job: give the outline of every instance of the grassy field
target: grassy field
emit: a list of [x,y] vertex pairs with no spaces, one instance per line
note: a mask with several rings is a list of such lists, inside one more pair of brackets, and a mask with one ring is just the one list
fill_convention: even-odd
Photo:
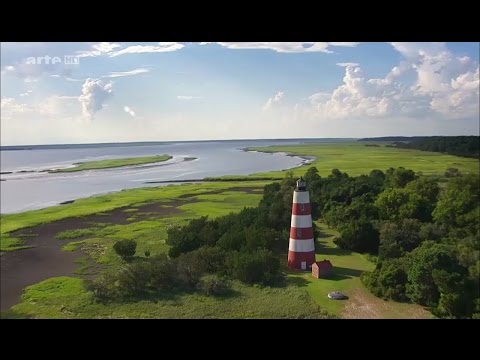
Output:
[[[140,206],[147,203],[162,202],[166,205],[182,196],[190,195],[194,196],[213,191],[219,192],[226,191],[231,188],[244,186],[261,188],[268,182],[262,181],[254,181],[246,184],[241,182],[217,182],[198,184],[188,184],[132,189],[105,195],[89,197],[77,200],[74,203],[14,214],[0,215],[0,251],[8,251],[22,245],[21,240],[11,237],[8,233],[20,229],[67,218],[78,217],[107,212],[119,208]],[[192,216],[223,214],[243,208],[243,206],[256,205],[251,202],[252,196],[258,201],[261,196],[261,192],[256,194],[244,194],[247,196],[241,196],[236,192],[230,202],[214,201],[205,201],[201,204],[186,205],[182,209]]]
[[[319,170],[319,174],[323,176],[329,175],[334,167],[353,176],[367,174],[374,169],[386,170],[391,167],[402,167],[421,172],[426,175],[443,175],[447,168],[458,168],[462,173],[473,172],[479,173],[479,163],[478,159],[463,158],[439,153],[387,147],[383,143],[380,147],[365,146],[365,142],[357,142],[353,143],[321,144],[312,144],[285,146],[276,146],[249,148],[249,150],[267,152],[285,152],[293,155],[304,156],[314,156],[315,159],[312,164],[307,164],[292,170],[295,175],[302,175],[309,166],[315,166]],[[282,177],[286,171],[276,171],[278,172],[259,173],[252,176],[259,176]]]
[[70,168],[50,170],[49,172],[56,173],[62,173],[75,172],[87,170],[114,168],[126,166],[147,164],[160,162],[167,161],[173,157],[169,155],[155,155],[157,156],[136,157],[132,158],[112,159],[84,162],[74,163],[75,167]]
[[233,283],[232,290],[228,295],[218,298],[205,296],[198,293],[187,294],[171,292],[165,293],[160,297],[132,302],[101,304],[92,301],[91,293],[85,292],[82,279],[68,277],[52,278],[27,288],[22,298],[22,302],[3,315],[3,317],[62,318],[327,318],[326,314],[319,309],[303,289],[296,286],[288,286],[280,288],[264,288],[256,286],[246,286],[237,282]]
[[[292,281],[305,287],[313,300],[323,309],[329,313],[344,318],[431,318],[431,314],[420,306],[415,304],[400,303],[392,301],[385,301],[374,296],[364,287],[360,280],[360,273],[373,270],[375,265],[363,255],[338,248],[333,242],[338,233],[334,230],[330,229],[324,224],[317,222],[321,235],[316,244],[317,260],[329,259],[334,267],[332,276],[327,279],[316,279],[309,273],[289,273],[289,277]],[[350,298],[347,300],[331,300],[327,296],[330,291],[341,291]]]

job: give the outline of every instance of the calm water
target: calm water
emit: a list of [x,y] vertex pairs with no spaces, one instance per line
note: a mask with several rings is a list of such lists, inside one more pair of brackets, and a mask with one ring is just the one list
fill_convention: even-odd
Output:
[[[147,144],[84,145],[60,146],[56,148],[42,148],[32,147],[28,150],[1,150],[1,173],[14,172],[10,174],[2,174],[1,178],[5,180],[0,182],[1,190],[1,213],[11,213],[57,205],[62,202],[123,189],[147,186],[157,186],[161,184],[147,184],[146,181],[165,181],[199,179],[210,176],[235,175],[247,175],[253,173],[291,168],[300,165],[303,159],[282,154],[270,154],[240,151],[243,147],[256,146],[296,144],[306,142],[331,142],[335,140],[259,140],[161,143]],[[112,169],[84,171],[76,173],[50,174],[37,172],[41,170],[71,166],[75,162],[154,155],[169,154],[174,157],[166,162],[153,165],[134,166]],[[182,161],[186,157],[197,157],[192,161]]]

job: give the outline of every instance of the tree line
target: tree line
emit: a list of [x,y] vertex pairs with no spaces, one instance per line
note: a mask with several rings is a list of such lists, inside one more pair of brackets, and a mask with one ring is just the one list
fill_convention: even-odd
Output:
[[400,148],[444,153],[457,156],[475,158],[480,158],[480,136],[436,136],[434,137],[429,137],[416,139],[406,142],[398,141],[394,142],[394,146]]

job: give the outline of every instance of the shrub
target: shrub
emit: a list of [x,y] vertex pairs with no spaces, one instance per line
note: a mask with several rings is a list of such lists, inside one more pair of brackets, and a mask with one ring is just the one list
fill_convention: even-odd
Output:
[[121,240],[116,242],[113,247],[114,251],[124,260],[126,261],[130,261],[133,257],[135,255],[137,243],[133,240],[125,239],[127,240]]
[[106,272],[93,280],[85,280],[85,286],[86,290],[92,292],[95,300],[99,302],[106,302],[113,299],[117,298],[119,295],[119,293],[115,283],[116,281],[116,277],[114,273],[110,272]]
[[229,290],[230,286],[229,282],[225,279],[220,277],[217,275],[204,275],[201,279],[197,287],[207,296],[218,296],[223,295]]
[[255,252],[233,252],[231,258],[228,263],[229,267],[229,272],[232,277],[248,284],[260,283],[266,285],[275,283],[280,277],[280,264],[278,258],[270,251],[263,249],[261,249]]

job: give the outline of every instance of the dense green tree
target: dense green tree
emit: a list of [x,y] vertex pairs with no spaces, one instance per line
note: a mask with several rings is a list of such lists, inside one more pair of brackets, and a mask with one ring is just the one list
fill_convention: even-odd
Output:
[[127,261],[131,261],[136,252],[136,248],[137,244],[134,240],[126,239],[118,241],[114,244],[113,248],[117,255],[119,255],[123,260]]
[[404,301],[408,300],[406,293],[407,275],[403,266],[402,259],[393,259],[393,260],[384,262],[380,272],[378,276],[377,284],[382,290],[382,297],[387,299],[391,299],[399,301]]
[[440,195],[437,205],[433,213],[433,217],[435,221],[448,227],[461,227],[471,225],[475,228],[478,223],[478,219],[480,214],[479,208],[480,198],[480,184],[479,175],[470,174],[462,177],[454,178],[450,180]]
[[251,251],[262,248],[265,249],[273,249],[276,240],[279,237],[279,233],[273,229],[269,228],[261,227],[251,227],[245,230],[245,244],[247,249]]
[[[380,238],[379,257],[399,257],[405,252],[411,251],[419,245],[421,240],[419,235],[421,226],[421,223],[415,219],[403,219],[397,222],[384,222],[380,230]],[[402,251],[396,256],[392,256],[391,251],[398,248]]]
[[266,285],[274,283],[278,280],[281,274],[280,271],[280,264],[278,259],[271,251],[264,249],[260,249],[254,252],[237,252],[231,253],[231,257],[227,264],[228,264],[229,268],[228,272],[232,277],[248,284],[261,283]]
[[406,169],[402,167],[396,168],[398,169],[391,168],[387,170],[386,175],[386,183],[388,187],[399,188],[404,188],[407,184],[415,179],[415,172],[409,169]]
[[442,226],[436,223],[424,223],[426,224],[422,224],[420,229],[419,236],[422,241],[425,240],[439,241],[441,239],[445,237],[446,233],[446,229]]
[[246,241],[245,234],[245,230],[236,227],[231,230],[223,234],[220,238],[217,244],[220,248],[224,249],[229,251],[238,250],[245,246]]
[[203,272],[211,273],[211,274],[223,271],[226,261],[227,253],[220,248],[221,247],[215,246],[217,247],[203,247],[198,249],[193,252],[194,256],[193,261],[199,263],[201,268]]
[[[403,189],[392,188],[386,190],[380,194],[377,198],[375,202],[375,206],[379,209],[379,215],[381,219],[388,220],[396,220],[401,218],[400,212],[401,208],[405,208],[410,200],[410,191]],[[401,212],[405,213],[406,211]]]
[[427,199],[409,189],[396,188],[392,188],[386,190],[380,194],[375,201],[375,205],[378,209],[380,218],[386,220],[396,220],[408,218],[414,218],[423,221],[430,221],[432,208]]
[[361,252],[368,252],[374,254],[378,253],[379,241],[379,234],[371,222],[363,221],[354,221],[340,226],[339,231],[341,236],[334,241],[340,248]]
[[183,253],[189,252],[204,246],[210,246],[215,245],[219,238],[218,223],[215,221],[209,221],[207,216],[205,216],[198,219],[193,219],[183,228],[174,227],[167,230],[167,235],[168,235],[166,243],[170,245],[169,254],[172,257],[177,257]]
[[431,206],[432,211],[437,201],[440,190],[437,180],[433,178],[421,177],[410,182],[406,185],[406,189],[411,191],[415,193],[428,200],[428,201]]
[[[466,278],[467,270],[459,264],[457,260],[449,248],[444,245],[434,243],[429,241],[425,241],[416,249],[412,253],[411,265],[407,271],[408,281],[406,288],[407,295],[414,302],[434,308],[439,304],[441,294],[448,294],[452,292],[458,292],[465,289],[466,284],[461,282],[459,279]],[[465,308],[463,312],[468,312]],[[447,297],[451,300],[453,298]]]

